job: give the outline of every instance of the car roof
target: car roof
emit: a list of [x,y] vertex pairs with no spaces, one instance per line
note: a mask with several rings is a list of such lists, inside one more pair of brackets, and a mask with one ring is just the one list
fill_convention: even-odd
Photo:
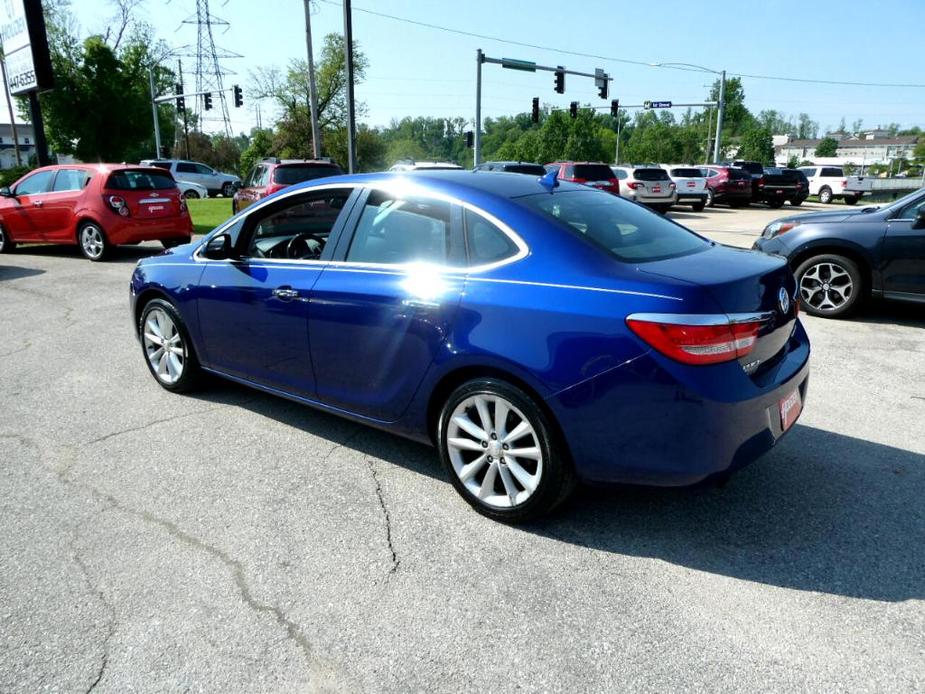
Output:
[[[469,170],[420,170],[414,171],[355,174],[328,177],[297,184],[292,188],[309,188],[318,185],[330,185],[338,183],[351,183],[363,185],[374,185],[405,180],[420,183],[439,192],[458,197],[464,197],[469,193],[481,193],[503,198],[515,198],[533,194],[550,193],[549,188],[539,182],[540,178],[516,173],[500,172],[476,172]],[[589,187],[559,180],[559,186],[556,190],[590,191]]]
[[116,171],[144,168],[157,168],[142,164],[110,163],[96,163],[92,164],[84,163],[74,163],[72,164],[55,164],[37,168],[27,173],[33,173],[37,171],[54,171],[62,169],[76,169],[104,173],[108,173]]

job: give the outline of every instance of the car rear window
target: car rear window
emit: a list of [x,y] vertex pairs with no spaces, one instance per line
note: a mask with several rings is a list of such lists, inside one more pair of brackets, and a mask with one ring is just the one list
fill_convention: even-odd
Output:
[[603,164],[576,164],[574,167],[574,177],[591,181],[604,181],[614,178],[612,170],[607,166]]
[[165,190],[176,188],[176,183],[169,173],[148,169],[140,169],[138,170],[124,170],[113,172],[107,181],[106,188],[113,190]]
[[751,179],[751,176],[748,171],[740,168],[728,168],[728,178],[731,180],[736,180]]
[[676,168],[671,170],[671,175],[677,177],[703,177],[703,174],[701,170],[696,168]]
[[275,169],[273,179],[275,183],[280,184],[289,185],[319,178],[337,175],[343,173],[339,167],[332,165],[324,165],[313,164],[309,165],[289,165],[279,166]]
[[741,162],[735,165],[751,174],[761,174],[763,170],[762,164],[755,162]]
[[634,171],[634,176],[636,180],[645,181],[665,181],[669,180],[668,174],[664,169],[658,168],[641,168]]
[[630,263],[641,263],[692,254],[706,249],[710,243],[682,227],[630,202],[608,193],[588,190],[524,196],[516,201],[553,220],[572,233],[580,236],[618,260]]
[[503,166],[503,171],[507,172],[540,176],[544,176],[546,174],[546,170],[542,165],[520,164],[512,164]]

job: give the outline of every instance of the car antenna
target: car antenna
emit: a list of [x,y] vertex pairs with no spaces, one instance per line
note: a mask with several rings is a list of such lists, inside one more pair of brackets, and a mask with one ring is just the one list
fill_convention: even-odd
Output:
[[537,179],[540,184],[549,189],[549,192],[552,193],[555,187],[559,187],[558,176],[559,170],[556,168],[545,175]]

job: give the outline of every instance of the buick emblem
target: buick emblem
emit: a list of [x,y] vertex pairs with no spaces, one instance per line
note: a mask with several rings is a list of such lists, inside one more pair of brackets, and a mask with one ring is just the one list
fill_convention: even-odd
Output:
[[788,293],[783,286],[779,291],[778,300],[780,309],[783,314],[787,314],[790,306],[790,299]]

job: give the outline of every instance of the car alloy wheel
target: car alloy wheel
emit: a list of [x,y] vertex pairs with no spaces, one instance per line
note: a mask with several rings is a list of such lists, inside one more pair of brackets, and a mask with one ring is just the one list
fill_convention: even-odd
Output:
[[833,197],[832,191],[829,187],[824,187],[820,189],[819,196],[819,201],[824,204],[831,204]]
[[186,346],[177,326],[169,315],[162,308],[155,308],[147,313],[144,324],[143,341],[146,355],[155,377],[161,382],[167,385],[172,385],[178,382],[182,376],[187,359]]
[[199,199],[200,197],[199,193],[193,189],[189,189],[182,194],[185,199]]
[[234,194],[234,186],[229,183],[225,183],[222,188],[222,194],[225,198],[230,197]]
[[706,202],[705,200],[706,207],[714,207],[714,194],[711,188],[707,188],[706,193],[707,193],[706,198]]
[[79,232],[79,241],[82,252],[86,257],[92,261],[98,261],[104,258],[108,249],[108,243],[102,230],[96,224],[90,223],[86,223],[81,228]]
[[804,263],[798,271],[800,297],[805,310],[813,315],[828,316],[842,315],[849,312],[858,298],[860,279],[858,270],[850,260],[836,256],[823,256]]
[[494,379],[478,379],[465,384],[452,393],[444,405],[438,427],[438,444],[443,462],[457,491],[481,514],[506,522],[522,522],[546,513],[564,500],[574,487],[574,474],[565,453],[565,447],[558,443],[545,414],[526,393],[510,384]]

